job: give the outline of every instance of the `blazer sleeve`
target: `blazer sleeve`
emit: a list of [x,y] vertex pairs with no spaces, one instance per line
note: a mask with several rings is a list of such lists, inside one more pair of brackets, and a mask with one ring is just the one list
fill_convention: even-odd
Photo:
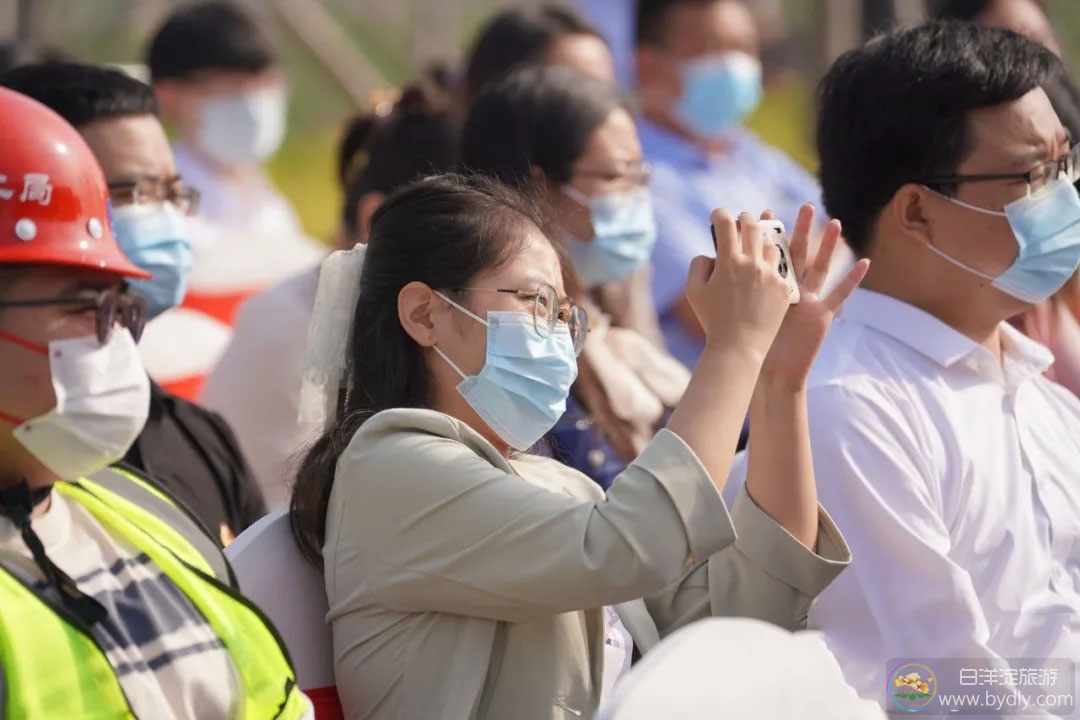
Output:
[[[567,489],[561,492],[531,484],[499,467],[456,439],[417,432],[400,432],[354,441],[339,463],[328,518],[327,542],[324,553],[331,606],[348,602],[351,593],[367,591],[386,608],[402,612],[435,611],[514,622],[547,615],[611,605],[651,594],[679,581],[689,568],[733,541],[735,533],[725,505],[703,466],[680,438],[665,429],[616,480],[606,498],[587,502],[569,495],[579,478],[568,478]],[[532,459],[529,464],[551,462],[547,468],[532,467],[531,472],[573,473],[555,462]]]
[[851,554],[842,535],[824,509],[819,509],[819,528],[815,553],[798,541],[756,505],[743,486],[739,491],[733,506],[732,515],[737,537],[734,544],[716,553],[689,572],[680,584],[646,598],[646,604],[662,637],[691,622],[710,616],[739,616],[760,619],[790,630],[805,629],[811,604],[850,562]]

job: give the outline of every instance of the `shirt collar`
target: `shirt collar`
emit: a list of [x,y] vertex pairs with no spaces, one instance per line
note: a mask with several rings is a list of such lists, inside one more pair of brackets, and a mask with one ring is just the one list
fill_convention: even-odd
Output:
[[[706,168],[710,166],[716,157],[692,141],[640,115],[638,119],[638,132],[647,159],[653,163],[662,162],[674,165]],[[731,155],[741,149],[752,135],[740,128],[734,128],[725,133],[724,139],[731,146]]]
[[[846,301],[841,312],[844,320],[871,328],[904,344],[944,368],[948,368],[968,358],[978,359],[980,354],[990,357],[989,351],[978,343],[926,312],[893,297],[860,288]],[[1001,326],[1004,369],[1006,374],[1026,377],[1043,373],[1053,362],[1053,355],[1047,348],[1028,338],[1005,322]]]

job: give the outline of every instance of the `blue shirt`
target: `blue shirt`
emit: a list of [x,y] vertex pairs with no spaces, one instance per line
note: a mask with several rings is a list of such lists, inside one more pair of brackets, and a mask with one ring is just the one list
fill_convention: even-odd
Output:
[[715,256],[709,221],[712,210],[720,206],[736,214],[744,211],[757,215],[770,208],[790,232],[801,205],[808,202],[822,208],[820,189],[814,177],[782,152],[766,144],[750,131],[739,129],[727,134],[730,150],[727,154],[708,154],[699,146],[644,119],[639,119],[639,131],[646,161],[653,165],[652,193],[659,232],[658,241],[653,253],[652,291],[668,350],[688,367],[693,368],[704,344],[686,332],[672,310],[684,293],[690,261],[698,255]]

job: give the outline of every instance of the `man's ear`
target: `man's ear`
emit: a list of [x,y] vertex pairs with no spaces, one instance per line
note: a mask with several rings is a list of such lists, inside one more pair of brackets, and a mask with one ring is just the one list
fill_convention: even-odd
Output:
[[399,320],[406,333],[421,347],[431,347],[437,344],[438,337],[439,317],[443,315],[445,302],[426,284],[416,281],[403,286],[398,296],[398,310]]
[[897,226],[909,237],[924,245],[932,245],[932,224],[926,213],[927,203],[933,201],[930,192],[920,185],[910,183],[901,187],[894,195],[890,202],[889,209]]

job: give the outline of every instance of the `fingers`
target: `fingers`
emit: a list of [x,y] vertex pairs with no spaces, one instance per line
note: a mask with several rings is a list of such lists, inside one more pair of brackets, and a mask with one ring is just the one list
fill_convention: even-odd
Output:
[[858,286],[865,276],[870,266],[870,260],[865,258],[858,261],[845,277],[829,294],[824,301],[827,308],[834,313],[838,311],[844,302]]
[[743,212],[739,217],[738,226],[742,241],[742,252],[746,255],[755,259],[761,259],[763,256],[763,244],[760,227],[755,219],[748,213]]
[[819,293],[822,289],[828,276],[835,252],[841,241],[841,226],[839,220],[832,220],[827,224],[822,236],[816,255],[811,266],[804,276],[804,285],[808,292]]
[[766,210],[761,213],[760,219],[764,221],[770,221],[775,219],[774,213],[770,210]]
[[687,283],[688,286],[699,285],[707,283],[714,269],[715,263],[712,259],[703,256],[699,256],[692,259],[689,269]]
[[739,251],[739,236],[736,226],[735,220],[730,213],[722,209],[715,209],[710,218],[712,224],[714,237],[716,244],[717,257],[731,257]]
[[796,278],[802,278],[807,266],[807,257],[809,245],[809,238],[812,231],[815,212],[812,204],[806,203],[800,209],[792,233],[789,239],[789,249]]

